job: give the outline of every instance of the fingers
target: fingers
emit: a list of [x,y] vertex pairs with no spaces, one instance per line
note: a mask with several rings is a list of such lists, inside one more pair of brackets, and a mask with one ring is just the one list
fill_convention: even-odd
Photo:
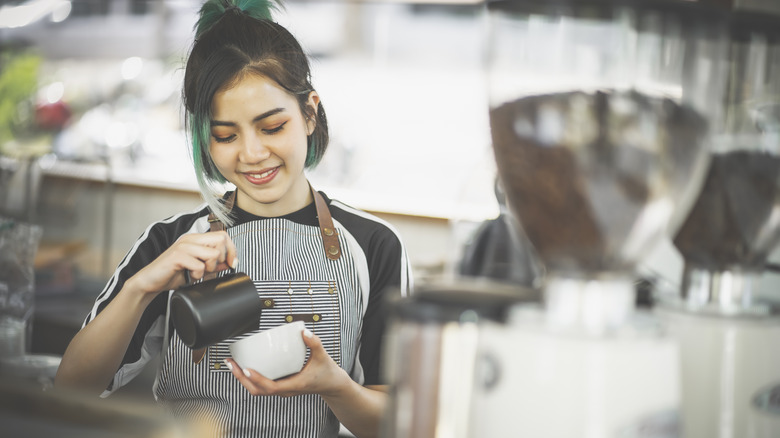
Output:
[[151,263],[148,264],[132,277],[132,289],[142,294],[157,294],[161,291],[176,289],[187,283],[187,273],[190,280],[200,280],[208,273],[222,271],[238,265],[237,252],[234,244],[226,231],[215,232],[186,234],[182,236]]
[[176,270],[188,271],[191,279],[196,280],[204,277],[207,267],[206,265],[200,257],[189,254],[185,254],[177,257]]
[[189,270],[191,279],[199,279],[203,277],[206,272],[213,272],[217,267],[219,263],[220,253],[219,249],[187,242],[183,242],[169,255],[173,258],[176,270]]
[[[178,259],[181,267],[189,270],[191,278],[196,279],[204,278],[205,273],[225,270],[230,268],[234,268],[238,265],[237,250],[232,240],[225,231],[200,234],[191,234],[183,236],[175,245],[174,257]],[[196,263],[188,257],[198,259],[201,263]]]
[[220,250],[220,255],[218,262],[234,269],[238,266],[237,250],[233,242],[225,230],[220,232],[212,232],[204,234],[205,238],[204,243]]
[[283,383],[279,383],[284,380],[276,381],[269,379],[256,371],[248,368],[242,370],[233,359],[225,359],[224,362],[228,367],[235,378],[254,396],[263,395],[275,395],[285,397],[295,395],[298,393],[283,388]]

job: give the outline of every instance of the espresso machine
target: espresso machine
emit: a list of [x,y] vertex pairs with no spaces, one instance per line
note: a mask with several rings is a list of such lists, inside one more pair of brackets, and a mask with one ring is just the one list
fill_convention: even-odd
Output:
[[728,79],[719,120],[712,135],[711,162],[701,193],[672,242],[685,260],[679,296],[661,300],[655,310],[679,342],[681,358],[683,437],[750,438],[780,436],[780,304],[756,294],[758,282],[766,273],[767,260],[780,241],[780,4],[763,3],[736,2],[730,15],[729,32]]
[[720,104],[726,76],[727,17],[722,8],[705,2],[666,0],[577,0],[563,1],[488,1],[490,125],[498,172],[506,191],[507,203],[546,268],[541,304],[513,304],[503,324],[487,324],[479,331],[469,429],[471,436],[546,438],[679,437],[681,395],[680,350],[657,316],[635,308],[635,265],[662,237],[677,230],[700,191],[708,168],[713,121],[720,120]]

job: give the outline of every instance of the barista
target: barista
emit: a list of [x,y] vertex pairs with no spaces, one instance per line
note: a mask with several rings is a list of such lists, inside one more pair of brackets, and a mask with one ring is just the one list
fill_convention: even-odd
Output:
[[[310,83],[309,61],[293,35],[271,19],[272,2],[260,0],[208,0],[202,7],[185,73],[184,97],[195,168],[207,205],[151,224],[121,262],[66,351],[57,375],[56,385],[78,388],[107,396],[133,378],[158,354],[163,354],[154,389],[155,397],[174,413],[185,417],[205,415],[214,420],[214,435],[322,437],[337,436],[340,422],[358,436],[375,436],[387,396],[379,378],[380,348],[385,317],[382,297],[396,290],[405,295],[411,281],[408,259],[398,234],[387,223],[311,189],[304,170],[318,164],[328,144],[327,119],[319,96]],[[187,277],[194,279],[229,268],[238,268],[252,278],[261,297],[272,296],[270,307],[261,310],[264,322],[286,323],[288,316],[304,317],[307,327],[302,336],[311,353],[302,372],[273,382],[251,369],[242,370],[226,354],[226,344],[209,347],[202,359],[193,355],[167,323],[168,291],[184,285]],[[316,204],[319,199],[327,206],[325,215],[332,216],[337,244],[324,246]],[[214,195],[210,185],[227,181],[236,188],[222,197]],[[226,227],[226,231],[208,232],[210,212]]]

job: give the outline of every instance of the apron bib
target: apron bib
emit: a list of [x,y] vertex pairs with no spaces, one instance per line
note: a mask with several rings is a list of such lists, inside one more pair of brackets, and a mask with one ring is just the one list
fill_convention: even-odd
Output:
[[337,364],[351,374],[356,360],[362,324],[362,296],[357,270],[347,245],[338,232],[332,234],[338,241],[338,257],[326,257],[327,247],[323,243],[323,228],[299,224],[285,219],[269,218],[240,224],[227,230],[236,247],[242,271],[252,278],[261,301],[261,317],[257,330],[210,346],[202,361],[193,361],[193,353],[172,329],[155,386],[155,397],[167,405],[176,416],[190,419],[197,418],[198,428],[208,427],[217,435],[233,437],[337,437],[339,428],[339,421],[319,396],[311,394],[285,398],[274,396],[252,396],[235,378],[223,363],[224,358],[230,357],[229,347],[231,343],[255,333],[298,320],[304,321],[306,327],[320,338],[326,351]]

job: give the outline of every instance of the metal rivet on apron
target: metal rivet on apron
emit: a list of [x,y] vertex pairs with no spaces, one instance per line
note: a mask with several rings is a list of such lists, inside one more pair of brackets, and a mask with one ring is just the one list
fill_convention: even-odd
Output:
[[320,320],[320,315],[316,314],[315,313],[312,317],[313,321],[316,322]]
[[218,370],[221,369],[221,364],[218,362],[214,364],[214,369]]
[[334,246],[330,246],[328,249],[328,253],[332,255],[335,255],[339,253],[339,251],[338,247]]
[[334,230],[329,228],[323,228],[323,233],[327,236],[332,236],[334,234]]
[[291,315],[287,315],[285,319],[288,323],[293,321],[293,316]]
[[268,299],[264,300],[264,307],[269,308],[273,307],[274,303],[275,302],[271,299]]

